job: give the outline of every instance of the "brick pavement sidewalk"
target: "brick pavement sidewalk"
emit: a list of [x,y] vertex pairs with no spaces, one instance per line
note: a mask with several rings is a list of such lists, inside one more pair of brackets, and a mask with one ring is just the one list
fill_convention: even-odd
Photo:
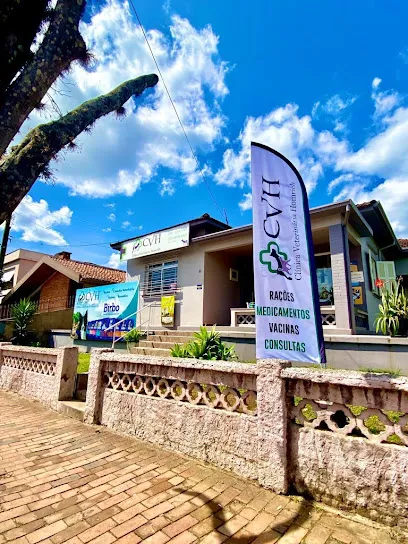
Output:
[[41,544],[135,544],[141,541],[152,544],[226,543],[237,544],[255,543],[304,544],[388,544],[407,541],[401,532],[382,527],[369,521],[342,516],[319,505],[313,505],[297,497],[279,496],[252,483],[210,466],[133,439],[114,434],[100,427],[91,427],[64,417],[41,406],[10,393],[0,392],[0,543]]

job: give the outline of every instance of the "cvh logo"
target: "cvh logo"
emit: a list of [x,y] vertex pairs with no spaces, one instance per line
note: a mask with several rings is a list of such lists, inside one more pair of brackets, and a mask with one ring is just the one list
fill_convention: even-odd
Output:
[[289,263],[290,259],[288,259],[287,254],[280,250],[279,246],[276,242],[270,241],[266,249],[260,252],[259,257],[261,264],[266,265],[270,273],[280,275],[284,277],[289,280],[292,280],[291,273],[291,266]]

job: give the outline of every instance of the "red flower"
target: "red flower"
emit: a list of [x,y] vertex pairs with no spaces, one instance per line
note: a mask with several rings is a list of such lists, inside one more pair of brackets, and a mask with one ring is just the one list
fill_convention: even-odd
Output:
[[384,286],[385,283],[384,280],[378,279],[376,279],[375,282],[375,286],[379,288],[385,287]]

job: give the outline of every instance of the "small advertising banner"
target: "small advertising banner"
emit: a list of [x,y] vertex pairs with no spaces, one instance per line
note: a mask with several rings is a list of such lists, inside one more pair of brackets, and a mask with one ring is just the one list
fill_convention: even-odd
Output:
[[302,178],[293,165],[281,154],[261,144],[251,143],[251,167],[253,214],[253,242],[256,320],[256,358],[274,358],[306,363],[326,363],[315,265],[307,194]]
[[138,310],[139,282],[131,282],[127,283],[114,284],[77,290],[75,300],[71,338],[85,340],[113,340],[113,324],[125,319],[116,329],[115,338],[122,337],[136,326],[136,316],[132,315]]
[[121,247],[120,257],[122,261],[141,257],[167,251],[189,246],[189,236],[190,232],[188,223],[182,225],[169,229],[157,232],[123,243]]
[[363,295],[363,291],[361,286],[358,286],[354,287],[353,285],[352,289],[353,297],[353,301],[355,305],[363,305],[364,303]]
[[170,327],[174,326],[174,320],[175,300],[175,296],[174,295],[170,296],[163,296],[161,299],[161,324]]

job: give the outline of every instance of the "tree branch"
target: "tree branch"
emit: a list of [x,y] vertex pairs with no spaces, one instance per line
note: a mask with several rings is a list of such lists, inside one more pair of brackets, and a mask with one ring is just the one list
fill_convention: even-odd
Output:
[[0,133],[0,156],[4,153],[10,143],[31,111],[38,105],[48,91],[51,85],[74,60],[84,58],[86,54],[86,45],[77,28],[85,6],[85,0],[58,0],[47,32],[38,50],[33,59],[22,71],[6,91],[3,102],[0,108],[0,125],[2,129]]
[[3,100],[5,91],[9,86],[13,79],[34,56],[30,49],[41,26],[47,19],[50,13],[48,9],[48,0],[2,0],[0,10],[0,104]]
[[140,96],[144,90],[157,84],[159,78],[154,73],[133,79],[123,83],[109,93],[87,101],[74,110],[57,120],[39,126],[30,131],[20,144],[11,149],[11,153],[5,156],[3,162],[0,166],[0,224],[4,221],[8,214],[14,210],[50,161],[55,157],[60,150],[70,143],[82,132],[96,120],[105,115],[120,108],[129,98]]

